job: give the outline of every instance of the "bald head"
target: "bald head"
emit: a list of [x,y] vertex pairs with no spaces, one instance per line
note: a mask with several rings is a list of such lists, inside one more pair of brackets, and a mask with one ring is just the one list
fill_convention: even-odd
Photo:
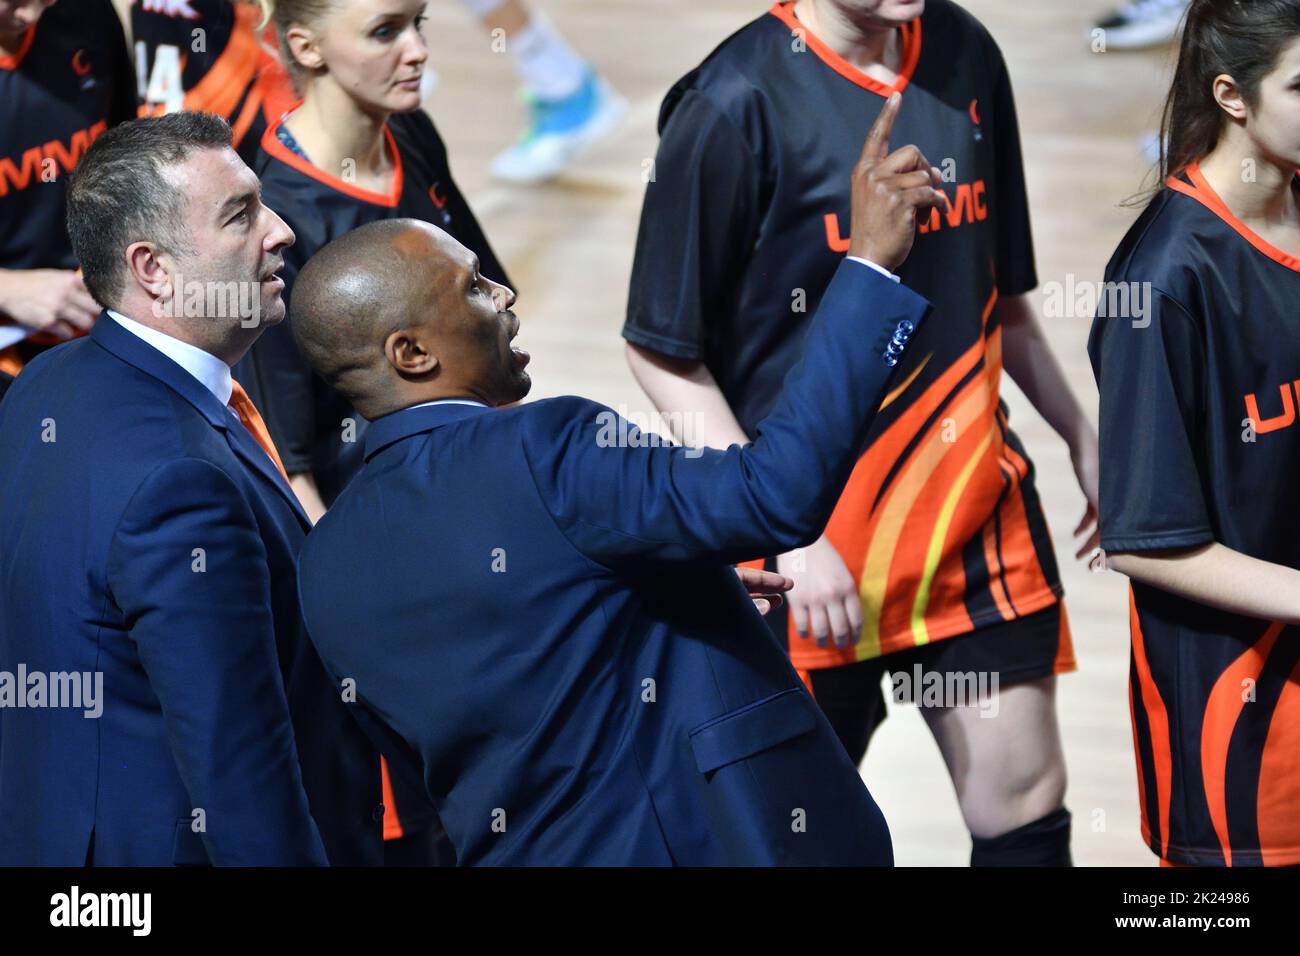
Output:
[[405,406],[442,397],[473,397],[494,404],[518,399],[500,396],[502,380],[522,374],[527,392],[527,378],[508,345],[519,325],[509,307],[515,296],[508,289],[478,275],[478,258],[443,230],[416,219],[392,219],[366,224],[327,244],[306,263],[293,284],[289,319],[300,350],[319,376],[342,393],[366,418],[374,418]]

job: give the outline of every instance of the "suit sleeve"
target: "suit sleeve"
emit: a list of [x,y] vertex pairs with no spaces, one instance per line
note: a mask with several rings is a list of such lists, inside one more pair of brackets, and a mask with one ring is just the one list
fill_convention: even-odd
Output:
[[807,545],[820,534],[857,459],[893,370],[881,358],[885,341],[903,319],[919,325],[930,306],[924,299],[865,265],[846,261],[839,267],[813,319],[803,358],[791,371],[772,413],[760,424],[753,444],[720,450],[656,446],[613,411],[576,398],[551,403],[540,426],[523,429],[525,458],[542,500],[569,541],[589,558],[610,567],[629,561],[738,562]]
[[724,312],[757,237],[761,212],[761,178],[756,159],[739,131],[703,94],[688,89],[665,120],[655,161],[654,176],[647,185],[635,250],[626,320],[621,334],[627,341],[659,353],[690,360],[704,360],[709,319]]
[[1090,349],[1100,394],[1100,512],[1101,546],[1108,551],[1130,551],[1197,546],[1214,540],[1195,448],[1202,428],[1202,371],[1205,366],[1203,347],[1196,322],[1177,302],[1156,290],[1151,297],[1148,325],[1123,316],[1110,318],[1100,313],[1095,320]]
[[251,510],[233,481],[211,463],[184,458],[159,467],[138,488],[121,519],[111,545],[107,574],[113,598],[123,613],[143,667],[160,702],[177,766],[194,808],[205,812],[207,832],[200,835],[215,865],[325,865],[326,859],[318,829],[309,811],[277,659],[266,552]]

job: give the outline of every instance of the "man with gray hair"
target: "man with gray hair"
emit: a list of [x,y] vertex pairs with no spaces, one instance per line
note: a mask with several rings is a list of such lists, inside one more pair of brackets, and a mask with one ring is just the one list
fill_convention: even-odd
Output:
[[213,115],[180,113],[122,124],[98,138],[77,167],[68,195],[68,230],[90,294],[105,308],[90,335],[47,352],[29,364],[0,407],[0,672],[34,676],[91,672],[103,675],[103,712],[94,718],[18,687],[14,702],[0,694],[0,865],[289,865],[378,863],[381,859],[378,755],[360,733],[302,629],[293,565],[310,523],[289,488],[261,418],[230,372],[265,327],[283,319],[281,256],[294,234],[274,212],[261,205],[259,181],[230,148],[230,127]]

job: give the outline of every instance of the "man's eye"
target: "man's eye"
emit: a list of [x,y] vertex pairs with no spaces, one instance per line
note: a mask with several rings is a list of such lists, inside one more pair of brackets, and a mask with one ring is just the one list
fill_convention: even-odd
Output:
[[425,15],[421,14],[416,17],[414,21],[417,30],[421,30],[423,26],[427,21],[428,19]]
[[245,209],[236,214],[230,221],[232,223],[240,223],[248,221],[249,217],[249,212]]
[[391,39],[392,35],[391,27],[386,26],[381,26],[372,32],[372,37],[382,40]]

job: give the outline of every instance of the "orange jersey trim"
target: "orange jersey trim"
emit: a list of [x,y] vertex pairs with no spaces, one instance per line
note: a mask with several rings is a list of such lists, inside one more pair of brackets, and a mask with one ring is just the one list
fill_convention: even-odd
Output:
[[810,49],[827,65],[846,79],[867,90],[887,98],[895,92],[902,92],[908,84],[915,70],[921,52],[921,23],[919,17],[901,26],[899,30],[902,47],[902,61],[895,82],[891,85],[870,77],[830,48],[796,17],[793,11],[794,1],[775,3],[768,12],[782,21],[794,32],[805,38]]
[[262,138],[261,146],[270,155],[308,176],[355,199],[394,209],[398,205],[402,191],[403,175],[402,159],[394,138],[387,124],[382,128],[387,149],[394,165],[393,183],[390,192],[386,194],[364,189],[326,172],[290,150],[281,143],[276,134],[288,114],[268,126]]
[[34,41],[38,24],[33,24],[25,33],[17,50],[11,56],[0,57],[0,69],[11,70],[16,69],[20,64],[30,49]]
[[[1153,678],[1146,656],[1144,637],[1133,591],[1131,585],[1129,589],[1130,625],[1134,664],[1140,685],[1140,700],[1134,700],[1130,691],[1130,701],[1135,716],[1136,705],[1140,703],[1146,715],[1155,779],[1156,796],[1161,836],[1159,855],[1162,859],[1168,856],[1169,828],[1172,794],[1172,753],[1167,709]],[[1152,842],[1149,822],[1147,818],[1146,787],[1143,775],[1141,752],[1137,747],[1136,724],[1134,719],[1135,735],[1135,751],[1140,792],[1144,797],[1141,809],[1143,835],[1149,846]]]
[[1192,182],[1192,187],[1175,176],[1170,176],[1166,181],[1167,186],[1196,200],[1209,209],[1259,251],[1280,264],[1300,273],[1300,258],[1291,255],[1276,247],[1260,236],[1234,215],[1205,179],[1196,162],[1187,167],[1185,171]]

